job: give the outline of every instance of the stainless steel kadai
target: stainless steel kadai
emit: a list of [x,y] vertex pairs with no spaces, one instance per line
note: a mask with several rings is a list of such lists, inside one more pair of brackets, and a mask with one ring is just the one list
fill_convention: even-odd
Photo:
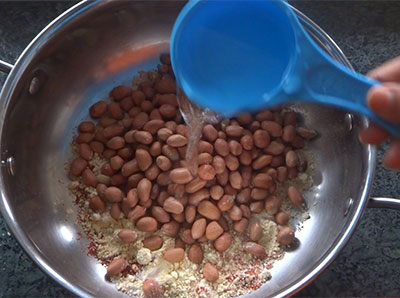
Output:
[[[35,38],[21,55],[14,66],[4,62],[0,62],[0,70],[10,73],[0,95],[0,140],[2,166],[0,170],[1,211],[12,232],[30,257],[48,274],[60,284],[77,295],[111,297],[123,296],[113,285],[104,279],[105,269],[92,257],[86,255],[88,240],[77,238],[82,229],[75,223],[76,211],[72,198],[67,189],[68,180],[64,167],[71,153],[70,144],[73,130],[87,115],[88,107],[94,102],[107,94],[111,87],[122,83],[129,84],[138,70],[149,69],[156,66],[159,54],[167,51],[170,31],[176,16],[185,3],[180,1],[83,1],[64,13],[49,25]],[[358,132],[368,124],[365,118],[328,107],[309,105],[297,105],[297,109],[303,114],[306,127],[317,127],[321,137],[309,144],[314,156],[314,186],[305,196],[312,216],[297,233],[300,245],[296,250],[287,253],[282,261],[277,262],[272,270],[272,280],[250,295],[260,297],[289,295],[301,289],[321,272],[337,255],[348,240],[367,205],[373,207],[400,208],[400,200],[368,197],[372,182],[375,165],[375,149],[370,146],[362,146],[358,140]],[[301,13],[297,12],[303,24],[319,44],[333,57],[345,65],[351,67],[347,59],[327,34]]]

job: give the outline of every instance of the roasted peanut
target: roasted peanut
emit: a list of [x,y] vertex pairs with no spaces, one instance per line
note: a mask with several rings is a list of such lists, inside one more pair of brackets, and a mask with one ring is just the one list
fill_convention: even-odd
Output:
[[181,233],[180,238],[184,243],[189,244],[193,244],[196,240],[192,237],[191,230],[192,229],[187,229],[185,230]]
[[191,229],[191,235],[193,239],[197,239],[201,238],[204,234],[205,233],[207,224],[206,219],[202,218],[195,220],[194,222]]
[[217,139],[218,133],[217,135],[217,130],[210,124],[208,124],[203,127],[203,134],[207,141],[212,142],[213,142]]
[[190,194],[194,193],[202,189],[207,183],[207,181],[205,180],[203,180],[198,177],[197,177],[192,180],[192,181],[185,185],[185,191]]
[[161,230],[164,234],[171,237],[175,237],[178,234],[180,226],[179,225],[176,221],[171,221],[167,223],[166,222],[163,226],[162,224]]
[[270,137],[267,131],[263,130],[256,130],[253,135],[254,142],[255,146],[262,149],[267,147],[270,143]]
[[217,251],[222,252],[226,250],[231,246],[232,242],[232,237],[229,233],[225,232],[224,232],[221,236],[214,241],[214,247]]
[[233,228],[237,233],[241,233],[241,234],[245,232],[248,226],[249,220],[246,218],[242,218],[241,220],[234,222],[233,227]]
[[171,181],[178,184],[184,184],[189,183],[192,179],[193,181],[193,177],[188,168],[176,168],[171,171],[169,176],[170,176]]
[[109,186],[104,192],[104,198],[108,201],[112,203],[121,202],[124,196],[123,192],[117,187],[113,186]]
[[164,210],[171,213],[175,214],[179,214],[183,212],[184,211],[184,207],[180,201],[173,197],[170,197],[166,199],[163,205]]
[[267,212],[272,215],[277,213],[279,210],[281,206],[282,202],[282,200],[276,196],[271,196],[267,198],[265,202],[265,207],[264,207]]
[[295,233],[292,227],[286,226],[278,231],[277,239],[278,243],[282,244],[283,245],[288,245],[294,242]]
[[249,237],[251,240],[256,242],[260,240],[262,236],[263,233],[262,228],[259,222],[255,222],[251,224],[249,230]]
[[93,118],[98,118],[102,116],[107,110],[107,103],[104,101],[99,101],[91,106],[89,110],[90,116]]
[[218,207],[222,212],[227,211],[234,205],[235,197],[236,196],[225,194],[218,202]]
[[146,298],[161,298],[164,292],[163,288],[159,284],[155,279],[148,278],[143,282],[142,289],[143,293]]
[[214,144],[215,151],[219,154],[219,155],[224,157],[228,155],[230,151],[228,143],[223,139],[219,138],[217,138]]
[[106,210],[106,206],[104,202],[100,197],[96,196],[95,196],[90,199],[89,207],[95,212],[99,212],[101,213],[105,211]]
[[199,244],[192,244],[188,250],[188,257],[191,262],[197,264],[201,264],[203,260],[203,252]]
[[183,260],[184,258],[184,253],[185,253],[184,249],[180,248],[171,248],[165,251],[164,251],[163,255],[164,259],[171,263],[179,262]]
[[212,283],[218,280],[219,276],[219,273],[217,269],[211,264],[210,263],[206,263],[203,268],[203,272],[204,278],[208,281]]
[[264,257],[266,256],[266,252],[264,247],[261,245],[254,242],[246,242],[243,246],[245,251],[248,253],[252,254],[253,256],[260,257]]
[[224,189],[219,185],[215,185],[210,188],[210,197],[215,200],[219,200],[223,195],[224,193]]
[[207,226],[205,230],[205,234],[207,239],[210,240],[214,240],[218,238],[224,231],[222,227],[215,221],[211,221]]
[[230,219],[234,221],[238,221],[238,220],[242,219],[243,215],[241,208],[237,207],[239,206],[234,205],[228,212],[228,215]]
[[287,192],[289,198],[292,203],[297,206],[301,206],[303,204],[303,200],[304,201],[300,191],[295,187],[293,186],[289,186]]
[[144,232],[154,232],[157,228],[157,222],[153,217],[147,216],[148,217],[143,217],[139,219],[136,223],[136,228],[141,231]]
[[126,268],[127,264],[125,259],[123,258],[116,258],[108,265],[107,270],[107,275],[109,276],[113,276],[117,275],[123,271]]
[[217,220],[221,217],[221,213],[219,209],[213,204],[209,201],[205,200],[203,200],[199,205],[197,209],[198,213],[207,218],[211,220]]
[[152,162],[152,158],[148,151],[147,151],[143,149],[137,149],[135,154],[135,158],[137,162],[138,166],[141,171],[145,171],[150,167]]
[[290,215],[283,211],[278,212],[275,216],[275,220],[277,224],[278,223],[280,225],[286,225],[289,221],[290,217],[288,216]]
[[163,244],[163,240],[161,236],[157,235],[153,235],[148,237],[143,240],[143,245],[144,247],[149,249],[152,251],[157,250],[161,248]]
[[123,229],[118,233],[118,237],[124,242],[127,243],[131,243],[136,241],[138,237],[136,232],[133,230],[127,229]]
[[198,172],[199,179],[200,178],[207,181],[211,180],[215,177],[216,173],[214,168],[213,167],[213,166],[206,164],[199,166],[197,173]]

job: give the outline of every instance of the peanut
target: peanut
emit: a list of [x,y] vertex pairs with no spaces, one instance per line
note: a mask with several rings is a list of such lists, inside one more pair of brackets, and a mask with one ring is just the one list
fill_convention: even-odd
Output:
[[152,251],[157,250],[161,248],[163,244],[163,240],[161,236],[157,235],[153,235],[148,237],[143,240],[143,245],[144,247],[149,249]]
[[219,276],[219,273],[217,269],[211,264],[210,263],[206,263],[203,267],[203,272],[204,278],[208,281],[212,283],[218,280]]
[[153,217],[147,216],[148,217],[143,217],[139,219],[136,223],[136,228],[141,231],[144,232],[154,232],[157,228],[157,222]]
[[143,282],[142,289],[143,293],[146,298],[161,298],[164,292],[163,288],[159,284],[155,279],[152,279],[148,278]]
[[184,254],[185,252],[183,248],[171,248],[165,251],[164,251],[163,255],[164,259],[171,263],[174,263],[182,261],[184,258]]
[[201,264],[203,260],[203,252],[199,244],[192,244],[188,250],[188,257],[191,262],[197,264]]

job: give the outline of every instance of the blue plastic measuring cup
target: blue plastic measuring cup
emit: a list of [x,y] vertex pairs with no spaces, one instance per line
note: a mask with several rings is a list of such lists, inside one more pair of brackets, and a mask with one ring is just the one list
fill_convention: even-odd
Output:
[[366,96],[368,89],[378,83],[339,64],[326,54],[312,39],[301,25],[295,13],[285,1],[272,0],[190,0],[179,14],[172,31],[170,51],[172,64],[179,86],[191,100],[200,106],[208,108],[225,116],[230,116],[245,111],[253,111],[299,100],[332,105],[363,114],[395,136],[400,137],[400,126],[389,123],[376,115],[367,107]]

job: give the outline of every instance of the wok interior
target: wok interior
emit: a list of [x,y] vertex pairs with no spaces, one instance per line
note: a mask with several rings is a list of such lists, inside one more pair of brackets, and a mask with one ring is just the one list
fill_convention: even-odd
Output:
[[[109,1],[91,4],[90,10],[82,9],[75,13],[76,19],[64,20],[62,29],[54,29],[46,43],[38,45],[39,49],[28,64],[21,64],[23,71],[17,75],[19,82],[12,85],[11,96],[7,106],[1,141],[2,161],[11,156],[14,160],[13,175],[3,166],[1,172],[4,185],[3,199],[12,228],[23,245],[48,273],[77,294],[108,297],[123,295],[104,279],[105,269],[92,257],[86,255],[88,240],[77,233],[83,230],[75,223],[77,210],[73,203],[74,199],[67,190],[68,180],[65,167],[71,153],[70,143],[76,126],[88,116],[88,107],[97,100],[104,99],[113,86],[130,83],[137,71],[157,66],[159,54],[167,51],[170,31],[175,18],[184,2],[169,2]],[[272,279],[254,294],[264,297],[278,295],[311,272],[334,248],[356,211],[363,202],[362,197],[367,179],[367,161],[371,153],[359,144],[357,136],[359,128],[365,125],[365,121],[355,115],[353,131],[349,131],[345,112],[331,108],[312,105],[300,105],[296,107],[303,113],[305,126],[317,129],[321,136],[309,145],[314,157],[314,187],[305,195],[311,217],[297,234],[300,244],[299,248],[286,254],[284,259],[276,263],[272,271]],[[32,95],[28,92],[30,80],[35,76],[39,78],[39,91]],[[347,216],[343,216],[350,197],[355,200]]]

